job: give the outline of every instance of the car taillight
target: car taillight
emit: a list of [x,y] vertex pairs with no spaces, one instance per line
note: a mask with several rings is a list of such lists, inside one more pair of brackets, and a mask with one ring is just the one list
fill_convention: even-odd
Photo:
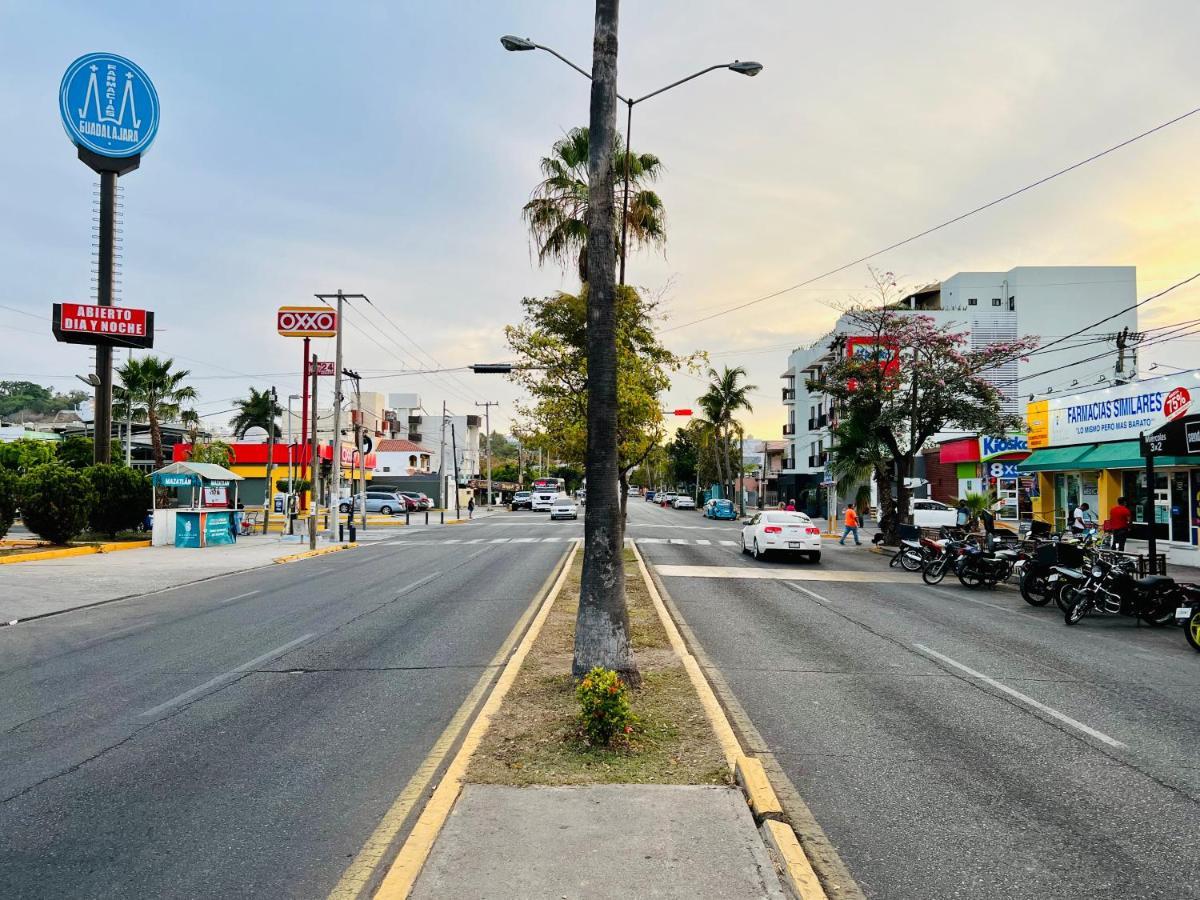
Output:
[[820,532],[819,528],[810,526],[805,529],[806,533],[810,535],[818,535]]
[[782,526],[764,526],[764,533],[777,534],[782,533]]

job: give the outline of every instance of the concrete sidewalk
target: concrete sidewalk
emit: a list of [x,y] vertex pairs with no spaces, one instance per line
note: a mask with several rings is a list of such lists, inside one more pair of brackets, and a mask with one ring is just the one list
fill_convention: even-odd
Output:
[[716,786],[602,785],[575,787],[516,787],[470,784],[463,789],[411,893],[412,900],[527,898],[574,900],[609,898],[676,898],[686,900],[769,898],[783,900],[786,896],[743,796],[737,789]]

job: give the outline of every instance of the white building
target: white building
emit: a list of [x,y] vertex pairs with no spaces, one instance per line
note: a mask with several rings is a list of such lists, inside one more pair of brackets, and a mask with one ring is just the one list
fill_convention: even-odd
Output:
[[[1049,352],[1006,364],[983,375],[1003,393],[1005,411],[1020,416],[1028,399],[1134,377],[1137,365],[1133,357],[1122,358],[1122,372],[1115,371],[1118,358],[1116,336],[1124,330],[1137,331],[1135,266],[1094,266],[1090,267],[1019,267],[1006,272],[962,272],[908,294],[896,307],[932,316],[937,324],[956,326],[968,332],[972,349],[1033,334],[1045,343],[1082,331]],[[810,346],[795,349],[789,356],[782,394],[787,417],[783,432],[791,447],[780,480],[780,496],[800,499],[802,492],[820,487],[830,446],[828,397],[807,391],[806,380],[816,378],[833,357],[830,346],[837,335],[850,335],[850,327],[842,318],[831,332]]]
[[415,394],[389,394],[386,415],[392,434],[432,449],[434,456],[431,463],[434,473],[439,469],[437,453],[441,447],[442,469],[448,478],[453,478],[456,461],[460,485],[481,475],[481,431],[482,417],[477,415],[431,415],[422,408],[420,397]]

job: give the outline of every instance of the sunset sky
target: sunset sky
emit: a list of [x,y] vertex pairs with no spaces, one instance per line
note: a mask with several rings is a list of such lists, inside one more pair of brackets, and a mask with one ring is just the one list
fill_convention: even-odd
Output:
[[[59,121],[56,100],[63,69],[85,51],[107,50],[131,57],[154,79],[163,105],[160,135],[138,171],[124,178],[124,302],[157,311],[157,350],[192,370],[206,415],[221,423],[247,383],[298,393],[300,345],[274,334],[274,309],[338,289],[368,294],[408,337],[365,308],[350,317],[379,341],[346,331],[346,364],[364,372],[509,359],[501,329],[519,316],[521,297],[577,288],[572,271],[537,267],[519,211],[538,179],[538,160],[566,130],[587,122],[588,82],[546,53],[506,53],[497,40],[505,32],[529,37],[590,68],[591,5],[543,2],[204,4],[0,3],[0,48],[8,127],[0,152],[6,177],[0,235],[5,285],[0,301],[1,379],[26,379],[70,389],[88,366],[88,348],[53,343],[48,320],[52,301],[88,299],[94,175],[78,162]],[[754,80],[720,70],[636,107],[633,146],[661,156],[669,238],[665,253],[642,252],[629,260],[629,281],[662,298],[667,328],[795,284],[923,230],[1200,106],[1196,3],[1059,2],[858,4],[729,3],[665,0],[622,8],[619,90],[639,96],[711,63],[753,58],[766,67]],[[874,260],[909,286],[968,270],[1003,270],[1022,265],[1137,265],[1139,298],[1200,270],[1200,114],[1004,204]],[[739,312],[664,335],[673,350],[708,350],[716,364],[745,364],[757,389],[748,432],[776,439],[786,415],[778,393],[789,348],[818,338],[837,315],[832,305],[864,292],[868,272],[859,266]],[[385,376],[365,382],[378,390],[419,392],[427,408],[473,413],[475,400],[501,400],[492,420],[504,429],[517,392],[509,383],[468,373],[447,377]],[[1146,306],[1145,327],[1196,317],[1198,285]],[[1150,350],[1140,364],[1196,365],[1200,334]],[[680,376],[666,404],[690,405],[703,385]]]

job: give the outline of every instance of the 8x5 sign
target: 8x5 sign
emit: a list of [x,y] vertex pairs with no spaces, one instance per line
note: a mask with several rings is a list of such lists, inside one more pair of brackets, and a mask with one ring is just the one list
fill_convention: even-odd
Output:
[[334,337],[337,332],[337,316],[334,310],[324,307],[307,307],[285,306],[277,310],[277,331],[281,336],[311,338]]

